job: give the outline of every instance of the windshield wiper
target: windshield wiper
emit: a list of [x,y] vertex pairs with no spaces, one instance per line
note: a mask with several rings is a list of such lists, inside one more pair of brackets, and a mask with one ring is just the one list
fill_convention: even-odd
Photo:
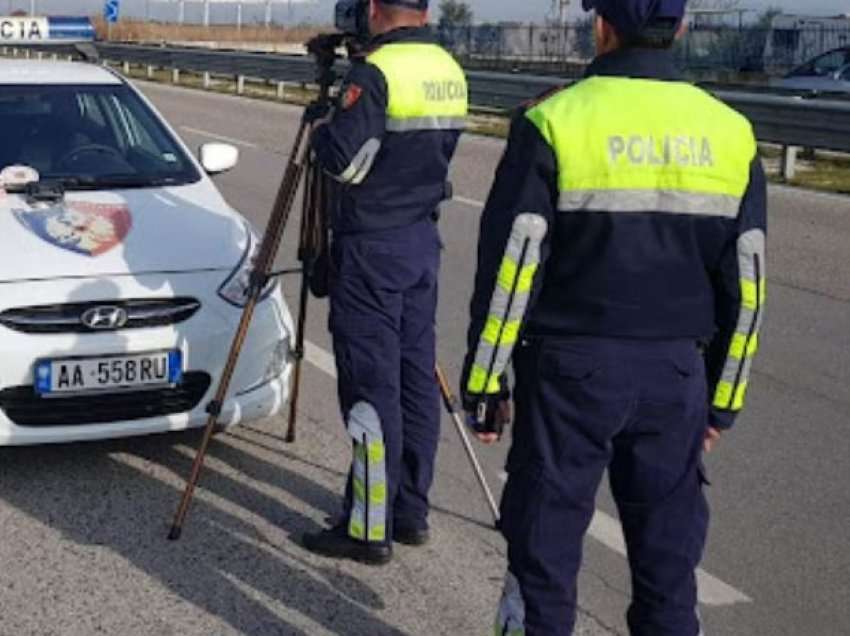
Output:
[[31,202],[46,203],[54,203],[63,199],[66,190],[65,183],[61,180],[45,180],[24,183],[20,184],[7,184],[3,186],[7,192],[17,194],[24,194],[26,199]]
[[115,188],[136,188],[159,187],[177,185],[181,183],[180,179],[173,177],[158,177],[139,175],[105,175],[96,177],[86,176],[63,177],[58,179],[66,190],[95,190]]

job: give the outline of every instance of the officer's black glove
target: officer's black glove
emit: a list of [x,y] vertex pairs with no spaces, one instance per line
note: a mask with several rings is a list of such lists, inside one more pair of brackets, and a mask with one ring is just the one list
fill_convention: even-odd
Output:
[[327,122],[332,114],[332,105],[323,101],[312,103],[305,108],[303,116],[305,122],[315,125]]
[[463,406],[466,413],[467,425],[478,435],[496,435],[499,440],[504,433],[505,427],[510,423],[512,414],[511,394],[507,379],[504,375],[499,380],[500,392],[493,394],[475,394],[463,392]]

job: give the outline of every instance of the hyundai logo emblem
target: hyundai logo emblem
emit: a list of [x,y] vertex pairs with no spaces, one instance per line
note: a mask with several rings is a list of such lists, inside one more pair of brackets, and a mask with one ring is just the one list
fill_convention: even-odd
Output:
[[124,308],[113,306],[98,306],[87,310],[81,316],[81,322],[86,326],[94,330],[113,330],[122,328],[128,321],[128,314]]

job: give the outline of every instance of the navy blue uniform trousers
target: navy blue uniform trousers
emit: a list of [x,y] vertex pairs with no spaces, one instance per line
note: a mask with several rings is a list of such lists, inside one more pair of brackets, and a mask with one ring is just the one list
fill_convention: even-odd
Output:
[[571,635],[576,618],[576,580],[582,556],[582,541],[594,514],[596,493],[606,467],[624,531],[632,575],[633,597],[627,618],[633,636],[697,636],[700,632],[695,571],[702,556],[708,525],[708,508],[703,492],[702,444],[708,421],[708,402],[704,360],[694,341],[658,342],[577,337],[560,340],[529,340],[515,351],[516,393],[516,424],[508,464],[509,477],[502,503],[502,531],[509,544],[509,570],[518,581],[525,610],[526,636]]
[[[429,219],[404,228],[336,236],[332,246],[333,270],[330,298],[330,325],[337,364],[339,397],[345,420],[355,403],[366,402],[377,411],[384,439],[388,497],[387,514],[387,541],[391,541],[393,524],[413,530],[427,529],[428,495],[433,481],[434,467],[440,432],[440,410],[438,390],[435,379],[435,324],[441,244],[436,223]],[[351,511],[351,476],[345,500],[345,514]]]

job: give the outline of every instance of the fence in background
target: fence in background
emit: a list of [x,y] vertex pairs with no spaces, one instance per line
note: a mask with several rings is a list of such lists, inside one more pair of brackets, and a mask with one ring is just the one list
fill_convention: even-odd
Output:
[[[850,22],[847,28],[824,28],[784,29],[753,26],[721,26],[701,25],[693,27],[675,47],[676,62],[687,71],[711,70],[735,73],[782,73],[828,50],[850,45]],[[452,28],[437,28],[440,41],[463,60],[495,69],[507,69],[513,66],[534,64],[551,72],[568,72],[577,65],[584,64],[595,55],[592,25],[588,23],[564,26],[516,25],[482,25]]]

